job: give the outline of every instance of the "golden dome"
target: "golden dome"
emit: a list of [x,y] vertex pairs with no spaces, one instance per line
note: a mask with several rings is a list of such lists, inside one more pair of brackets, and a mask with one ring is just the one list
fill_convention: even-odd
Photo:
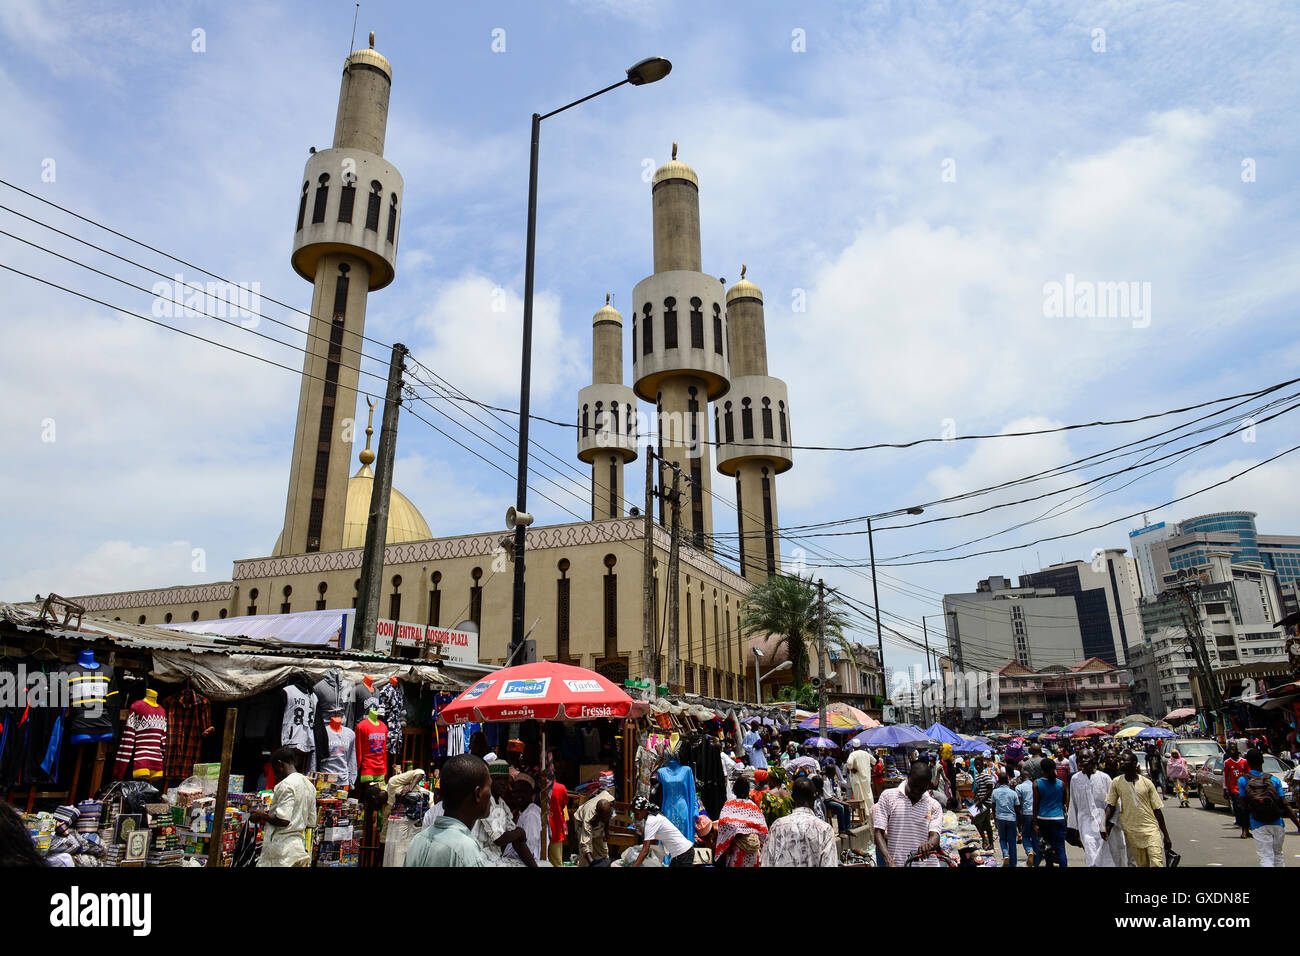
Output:
[[746,269],[742,263],[741,272],[741,278],[727,291],[726,298],[727,304],[739,298],[751,297],[755,298],[762,302],[762,293],[758,287],[744,278]]
[[369,48],[359,49],[351,53],[345,62],[345,69],[352,64],[366,64],[380,69],[392,80],[392,69],[390,61],[374,49],[374,33],[371,31],[369,39],[370,44]]
[[[363,465],[348,483],[344,520],[342,549],[364,547],[373,487],[373,473],[368,465]],[[425,520],[413,503],[394,487],[390,496],[386,541],[387,545],[432,539],[433,535]]]
[[678,145],[674,142],[672,146],[672,160],[657,169],[652,180],[652,188],[661,182],[674,179],[682,179],[690,182],[698,187],[698,179],[694,169],[676,159]]
[[595,313],[593,317],[593,325],[603,321],[612,321],[622,325],[622,315],[610,304],[610,296],[607,292],[606,300],[606,304]]

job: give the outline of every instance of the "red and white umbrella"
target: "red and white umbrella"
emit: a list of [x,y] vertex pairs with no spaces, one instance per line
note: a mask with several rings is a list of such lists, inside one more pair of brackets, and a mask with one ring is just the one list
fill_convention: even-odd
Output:
[[528,720],[571,720],[636,717],[648,712],[648,705],[632,698],[602,675],[584,668],[545,661],[502,669],[487,675],[457,697],[440,712],[439,719],[451,724]]

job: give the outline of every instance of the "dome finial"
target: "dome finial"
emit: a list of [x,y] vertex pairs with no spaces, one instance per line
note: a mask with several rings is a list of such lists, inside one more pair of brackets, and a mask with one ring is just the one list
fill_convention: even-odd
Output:
[[742,280],[745,278],[747,266],[742,263],[741,269],[740,276]]
[[672,160],[676,160],[677,157],[678,145],[676,141],[672,142],[671,156]]
[[369,48],[373,50],[375,45],[375,36],[374,31],[369,31]]
[[611,295],[608,291],[606,294],[606,305],[610,305],[611,303]]
[[373,413],[377,403],[368,397],[366,400],[369,407],[368,422],[366,430],[366,441],[365,448],[359,453],[359,459],[363,466],[369,466],[374,462],[375,456],[370,448],[371,438],[373,434]]

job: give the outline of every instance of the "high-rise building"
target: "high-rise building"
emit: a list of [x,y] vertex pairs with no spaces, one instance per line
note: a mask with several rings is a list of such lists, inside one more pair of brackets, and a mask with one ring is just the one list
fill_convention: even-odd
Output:
[[1177,526],[1161,522],[1129,532],[1129,548],[1138,567],[1142,596],[1153,596],[1161,591],[1161,582],[1155,571],[1152,555],[1153,545],[1177,534]]
[[1133,577],[1133,563],[1127,558],[1123,549],[1107,549],[1096,553],[1092,562],[1077,561],[1054,565],[1038,572],[1019,576],[1020,587],[1051,588],[1059,595],[1073,595],[1077,606],[1084,658],[1096,657],[1113,665],[1122,666],[1125,662],[1130,641],[1136,642],[1140,638],[1141,626],[1137,595],[1139,588]]

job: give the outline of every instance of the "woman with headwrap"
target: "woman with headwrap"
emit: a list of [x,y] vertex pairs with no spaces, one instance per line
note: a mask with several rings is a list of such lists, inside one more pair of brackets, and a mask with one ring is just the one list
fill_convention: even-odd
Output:
[[763,798],[760,807],[766,823],[769,828],[774,821],[793,812],[794,808],[793,798],[785,787],[787,775],[784,769],[779,767],[769,767],[769,780],[771,786]]
[[754,805],[761,808],[761,801],[768,791],[769,785],[769,769],[760,769],[753,770],[754,782],[754,786],[750,789],[749,798]]
[[724,806],[719,820],[715,853],[715,864],[731,867],[756,867],[760,865],[760,852],[768,834],[768,828],[762,813],[749,798],[749,780],[741,776],[734,785],[735,799],[728,801]]

